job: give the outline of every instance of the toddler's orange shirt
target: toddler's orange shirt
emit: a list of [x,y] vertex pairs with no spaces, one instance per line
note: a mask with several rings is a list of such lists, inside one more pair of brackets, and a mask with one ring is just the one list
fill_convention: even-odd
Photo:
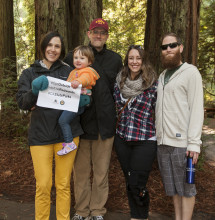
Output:
[[96,83],[96,79],[97,81],[100,77],[98,73],[94,69],[90,67],[85,67],[87,68],[79,69],[75,69],[72,71],[71,71],[69,76],[67,80],[69,82],[74,81],[72,80],[76,80],[78,81],[82,84],[82,88],[92,89],[92,85],[93,87]]

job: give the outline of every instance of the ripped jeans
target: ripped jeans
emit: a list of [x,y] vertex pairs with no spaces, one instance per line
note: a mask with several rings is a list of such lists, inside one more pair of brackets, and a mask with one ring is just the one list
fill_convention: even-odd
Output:
[[150,199],[148,191],[146,186],[150,172],[151,171],[153,162],[156,156],[157,148],[157,142],[152,140],[138,141],[125,141],[117,135],[115,137],[114,144],[117,155],[126,180],[128,201],[129,201],[130,212],[131,218],[143,219],[147,219],[149,210]]

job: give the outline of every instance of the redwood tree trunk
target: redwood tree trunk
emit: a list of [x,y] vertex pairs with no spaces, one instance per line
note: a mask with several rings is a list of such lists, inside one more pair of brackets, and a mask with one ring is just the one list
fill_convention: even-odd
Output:
[[64,38],[65,47],[68,48],[68,43],[67,38],[64,37],[67,36],[66,16],[66,9],[67,5],[65,4],[69,2],[70,1],[64,0],[35,0],[35,35],[36,59],[41,58],[40,49],[40,42],[42,38],[47,32],[52,31],[58,31]]
[[69,44],[69,50],[73,49],[77,46],[83,44],[88,44],[88,39],[86,33],[92,20],[95,18],[102,17],[102,0],[71,0],[69,4],[68,11],[68,23],[67,21],[68,27],[68,37],[69,41],[68,46]]
[[92,19],[102,16],[102,0],[35,0],[35,25],[36,55],[36,59],[41,58],[41,55],[39,53],[41,37],[49,31],[57,31],[64,37],[64,41],[66,49],[66,52],[81,44],[88,44],[88,40],[86,34],[89,26]]
[[169,1],[161,0],[157,1],[149,0],[147,2],[147,15],[145,37],[144,46],[146,51],[149,53],[150,59],[154,66],[157,72],[160,73],[162,68],[160,62],[160,48],[162,37],[163,35],[169,32],[173,32],[179,35],[183,41],[184,47],[184,51],[183,55],[186,62],[196,65],[197,59],[197,46],[198,40],[199,18],[200,4],[200,0],[180,0],[182,1],[175,0]]
[[15,101],[15,96],[17,89],[16,82],[17,78],[16,67],[16,56],[15,47],[14,28],[13,5],[13,0],[0,0],[0,102],[1,106],[0,111],[0,132],[6,132],[7,128],[13,130],[13,126],[14,120],[13,122],[14,115],[16,115],[18,110],[17,105]]
[[[9,0],[5,1],[6,0],[0,0],[0,40],[0,59],[1,63],[0,76],[2,77],[3,72],[2,71],[2,59],[8,58],[13,61],[16,62],[15,42],[14,33],[14,27],[13,8],[13,0]],[[13,68],[13,78],[16,79],[16,69]]]

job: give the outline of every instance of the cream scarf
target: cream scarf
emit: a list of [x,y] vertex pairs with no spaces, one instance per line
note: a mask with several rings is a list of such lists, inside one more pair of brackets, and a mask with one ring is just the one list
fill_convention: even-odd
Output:
[[120,90],[121,93],[124,99],[125,97],[126,99],[134,97],[142,93],[146,88],[143,87],[143,80],[141,76],[137,79],[135,80],[131,80],[127,77],[124,84],[123,88],[120,88],[121,76],[121,71],[117,76],[116,81]]

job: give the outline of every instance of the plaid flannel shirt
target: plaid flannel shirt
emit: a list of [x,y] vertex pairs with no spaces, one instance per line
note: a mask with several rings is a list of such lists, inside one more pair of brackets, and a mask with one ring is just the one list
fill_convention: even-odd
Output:
[[[121,114],[116,131],[116,133],[122,138],[127,141],[140,141],[147,140],[152,137],[156,135],[155,131],[155,127],[153,115],[155,107],[157,95],[157,88],[158,82],[156,81],[151,87],[145,90],[140,94],[130,100],[128,104],[124,110]],[[114,97],[116,106],[117,116],[124,106],[127,100],[123,99],[118,86],[115,82],[114,91]]]

